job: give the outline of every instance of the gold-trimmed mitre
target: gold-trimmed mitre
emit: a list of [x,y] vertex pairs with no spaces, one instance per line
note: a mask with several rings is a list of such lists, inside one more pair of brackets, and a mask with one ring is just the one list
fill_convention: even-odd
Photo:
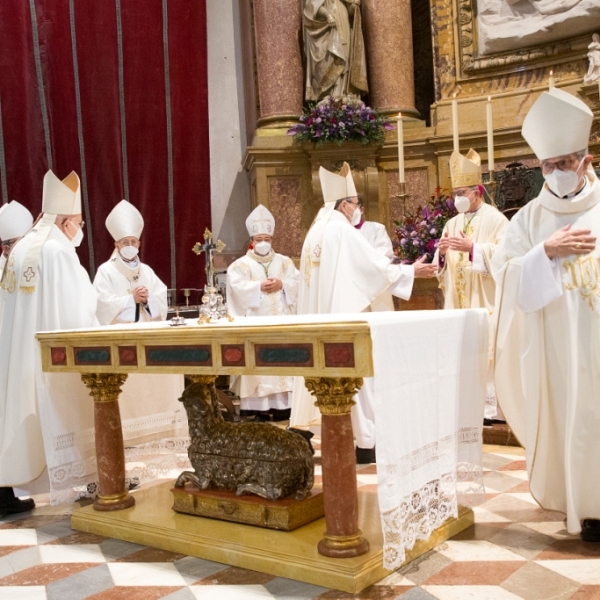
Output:
[[481,160],[479,154],[472,149],[470,149],[465,157],[455,150],[450,157],[450,169],[452,189],[477,185],[482,185]]

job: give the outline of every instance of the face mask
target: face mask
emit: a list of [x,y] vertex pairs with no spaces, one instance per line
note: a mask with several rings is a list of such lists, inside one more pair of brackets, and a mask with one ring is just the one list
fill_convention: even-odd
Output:
[[137,247],[133,246],[129,245],[131,246],[126,246],[122,248],[119,252],[124,259],[129,260],[129,261],[134,259],[138,254],[139,250]]
[[456,196],[454,200],[454,204],[456,208],[459,213],[463,213],[467,212],[469,208],[471,203],[469,198],[465,196]]
[[271,248],[271,243],[270,243],[266,241],[262,241],[255,244],[254,245],[254,252],[259,255],[264,256],[268,254],[270,252]]
[[73,221],[68,221],[71,225],[72,227],[76,229],[76,232],[73,238],[70,239],[71,244],[75,247],[78,247],[81,243],[84,237],[84,235],[83,231],[81,227],[78,227],[71,222]]
[[576,191],[580,178],[578,171],[562,171],[556,168],[550,174],[544,174],[544,177],[551,191],[561,198]]

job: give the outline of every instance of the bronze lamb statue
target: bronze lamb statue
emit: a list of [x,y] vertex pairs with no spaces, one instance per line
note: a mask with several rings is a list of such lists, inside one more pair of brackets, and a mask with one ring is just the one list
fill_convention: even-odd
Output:
[[181,398],[187,412],[191,442],[188,453],[194,472],[184,471],[176,481],[175,487],[184,487],[188,481],[200,489],[215,489],[233,491],[238,495],[252,493],[269,500],[275,500],[295,494],[295,499],[302,500],[309,494],[314,482],[314,460],[308,442],[301,435],[266,424],[256,423],[233,423],[225,422],[218,407],[217,395],[213,384],[193,383],[185,389]]

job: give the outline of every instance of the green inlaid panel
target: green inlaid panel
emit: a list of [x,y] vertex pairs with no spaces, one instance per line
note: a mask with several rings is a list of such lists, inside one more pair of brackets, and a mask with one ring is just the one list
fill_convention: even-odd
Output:
[[155,347],[146,349],[147,364],[160,365],[173,365],[182,364],[186,365],[197,364],[212,364],[210,348],[208,347]]

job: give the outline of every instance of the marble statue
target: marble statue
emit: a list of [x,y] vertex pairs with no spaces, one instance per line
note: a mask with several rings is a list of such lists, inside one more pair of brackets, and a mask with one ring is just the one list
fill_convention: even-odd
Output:
[[306,59],[306,76],[305,97],[306,101],[317,101],[329,95],[340,97],[350,94],[362,95],[368,92],[366,60],[360,5],[360,0],[303,0],[303,11],[304,37]]
[[596,0],[477,0],[477,17],[478,49],[480,55],[520,50],[533,46],[539,46],[553,43],[572,37],[589,33],[596,29],[600,20],[600,2]]
[[588,52],[589,66],[588,71],[584,77],[584,83],[587,84],[594,83],[600,79],[600,34],[594,33],[592,37],[592,41],[588,47]]

